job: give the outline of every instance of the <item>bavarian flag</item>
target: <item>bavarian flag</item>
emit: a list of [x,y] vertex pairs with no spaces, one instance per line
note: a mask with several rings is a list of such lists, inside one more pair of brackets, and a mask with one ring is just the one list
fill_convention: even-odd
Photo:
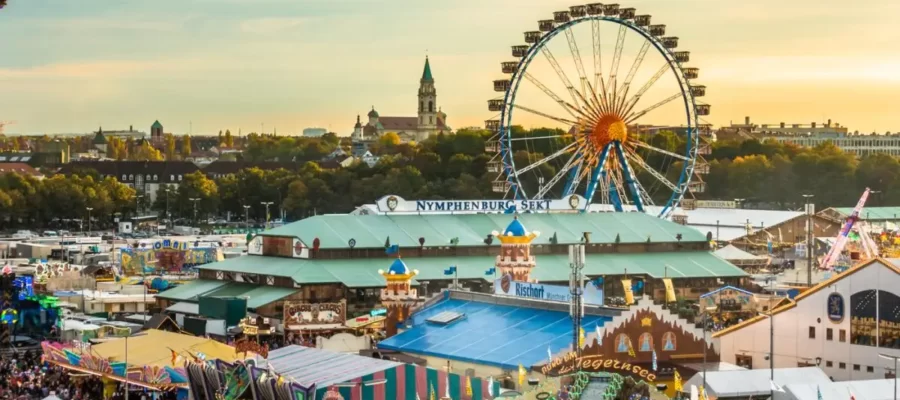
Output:
[[683,384],[682,379],[679,373],[676,368],[674,374],[674,376],[673,380],[674,380],[673,386],[676,392],[683,392]]

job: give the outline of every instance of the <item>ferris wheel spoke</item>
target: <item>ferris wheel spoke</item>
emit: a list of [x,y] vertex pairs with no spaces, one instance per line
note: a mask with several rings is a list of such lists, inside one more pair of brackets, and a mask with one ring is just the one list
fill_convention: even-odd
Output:
[[623,115],[628,115],[636,105],[642,96],[644,94],[668,71],[670,67],[668,62],[661,66],[657,71],[635,94],[629,99],[625,102],[626,106],[624,110]]
[[640,168],[653,176],[669,189],[675,191],[679,191],[677,185],[673,183],[668,179],[664,175],[648,165],[642,158],[635,153],[631,151],[626,151],[626,157],[630,160]]
[[635,121],[652,111],[674,100],[682,97],[682,93],[679,92],[641,111],[631,114],[626,117],[626,124],[630,124]]
[[586,203],[590,204],[595,194],[599,180],[601,179],[601,175],[605,169],[608,157],[612,143],[607,143],[602,150],[597,163],[593,168],[591,172],[590,180],[588,183],[587,188],[585,193]]
[[[617,141],[613,142],[615,147],[616,153],[621,164],[622,174],[630,192],[633,203],[637,208],[638,211],[643,212],[644,210],[643,205],[643,200],[641,194],[641,189],[639,189],[639,185],[625,155],[625,151],[620,142]],[[643,161],[639,157],[636,159]]]
[[577,42],[570,26],[564,30],[570,51],[574,60],[579,77],[582,94],[586,93],[586,89],[587,79]]
[[684,161],[688,161],[689,157],[656,147],[644,142],[637,140],[627,142],[635,146],[644,148],[679,159]]
[[621,25],[618,32],[616,46],[611,67],[610,76],[608,84],[610,85],[607,89],[610,93],[611,100],[610,103],[612,109],[615,109],[617,100],[615,96],[617,89],[617,76],[619,67],[621,60],[621,55],[624,47],[624,43],[627,31],[626,25]]
[[571,82],[565,73],[562,69],[550,50],[545,46],[540,49],[542,53],[551,65],[554,70],[562,82],[569,92],[576,107],[580,107],[577,98],[575,94],[575,89]]
[[573,113],[571,109],[573,106],[563,100],[556,94],[536,78],[530,74],[526,71],[523,75],[526,79],[536,86],[548,96],[556,102],[567,112],[573,117],[577,119],[579,117]]
[[591,22],[592,26],[592,37],[593,45],[592,47],[594,63],[594,76],[593,87],[599,87],[602,77],[602,53],[600,29],[600,20],[594,18]]
[[616,97],[618,98],[619,104],[616,111],[620,113],[623,111],[628,92],[635,75],[639,69],[650,47],[651,43],[645,39],[641,48],[633,63],[631,68]]
[[565,139],[573,137],[574,135],[567,133],[566,134],[554,135],[539,136],[527,137],[517,137],[506,139],[509,141],[515,142],[520,141],[534,141],[546,139]]
[[[550,179],[544,187],[540,188],[538,194],[538,198],[542,198],[545,195],[564,177],[572,174],[573,168],[578,166],[577,160],[581,157],[580,153],[576,151],[563,167],[557,173],[554,177]],[[565,193],[569,189],[564,189],[564,197]],[[567,181],[567,186],[570,184]]]
[[564,124],[569,125],[567,126],[577,125],[577,123],[573,121],[558,117],[539,111],[517,104],[514,104],[513,107],[529,113],[547,118]]
[[573,142],[554,153],[543,158],[525,167],[516,170],[516,176],[520,176],[525,173],[546,163],[560,156],[569,152],[574,149],[578,142]]

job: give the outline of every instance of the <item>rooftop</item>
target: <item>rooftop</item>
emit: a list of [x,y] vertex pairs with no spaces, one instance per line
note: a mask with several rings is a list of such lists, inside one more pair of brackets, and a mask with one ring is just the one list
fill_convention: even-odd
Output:
[[[720,398],[768,396],[772,390],[770,374],[772,372],[768,369],[750,370],[706,371],[706,382],[711,396]],[[801,368],[774,368],[774,382],[782,387],[788,384],[808,384],[819,385],[832,383],[830,379],[819,367],[805,367]],[[682,385],[686,388],[693,386],[702,387],[703,378],[702,373],[697,373]]]
[[[886,220],[895,221],[900,220],[900,207],[865,207],[862,211],[860,217],[865,220]],[[851,215],[853,211],[854,207],[836,207],[832,209],[843,215],[847,216]]]
[[864,380],[821,383],[792,383],[784,386],[784,392],[775,394],[775,400],[844,400],[850,398],[857,400],[890,400],[896,398],[900,393],[896,388],[895,379],[880,379],[878,380]]
[[270,365],[276,373],[289,378],[304,387],[327,387],[333,384],[345,382],[369,375],[401,365],[401,363],[368,357],[294,345],[284,347],[270,351],[267,359],[257,359],[257,364],[262,368],[266,368],[266,364]]
[[[512,216],[507,214],[406,214],[402,215],[324,215],[312,217],[264,232],[264,236],[284,236],[297,237],[309,245],[318,237],[321,249],[347,249],[350,238],[356,241],[356,248],[382,248],[387,239],[403,248],[410,247],[420,248],[419,238],[424,239],[424,246],[447,246],[452,238],[459,238],[458,246],[484,246],[484,239],[493,231],[498,231],[510,224]],[[618,234],[621,243],[645,243],[649,237],[655,243],[674,243],[678,234],[682,234],[682,242],[706,242],[705,234],[695,229],[641,213],[539,213],[519,215],[520,222],[531,230],[541,232],[542,236],[535,240],[532,244],[549,244],[555,234],[559,244],[580,244],[585,232],[591,232],[591,243],[613,244]],[[491,245],[499,247],[499,241],[495,240]]]
[[245,283],[205,280],[199,279],[157,294],[157,297],[184,302],[197,302],[200,297],[236,297],[247,298],[247,308],[254,309],[286,297],[298,291],[298,289],[270,286],[263,286]]
[[[390,266],[393,260],[389,257],[338,259],[298,259],[249,255],[198,266],[204,269],[288,277],[301,284],[342,283],[349,287],[385,287],[385,279],[376,272]],[[658,278],[700,278],[739,277],[747,275],[743,270],[708,252],[698,251],[678,252],[586,254],[585,276],[617,275],[628,274],[643,274]],[[485,275],[486,270],[495,263],[495,256],[470,256],[466,257],[404,257],[403,262],[411,269],[419,270],[416,281],[452,279],[443,272],[451,265],[457,266],[458,279],[493,279]],[[569,280],[568,256],[563,254],[537,254],[537,266],[531,273],[532,277],[542,282],[560,282]],[[209,281],[200,280],[159,293],[158,297],[176,300],[189,300],[191,296],[212,291],[220,281]],[[196,290],[188,288],[193,285],[198,285]]]
[[[414,314],[411,318],[413,327],[378,344],[379,348],[499,367],[504,369],[515,370],[521,365],[527,368],[548,360],[548,350],[555,354],[570,348],[573,335],[571,319],[567,312],[504,305],[450,298],[439,302]],[[465,314],[463,319],[444,325],[428,323],[427,319],[448,311]],[[596,326],[602,326],[612,318],[585,314],[582,325],[586,332],[593,332]]]

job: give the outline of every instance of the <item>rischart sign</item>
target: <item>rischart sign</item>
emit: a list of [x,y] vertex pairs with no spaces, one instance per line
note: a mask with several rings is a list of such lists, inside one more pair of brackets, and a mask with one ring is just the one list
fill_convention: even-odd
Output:
[[577,359],[575,352],[569,352],[562,356],[552,360],[551,363],[544,365],[541,369],[541,373],[548,376],[558,376],[572,373],[576,367],[585,372],[611,372],[638,377],[650,383],[654,382],[657,377],[653,371],[649,370],[643,366],[612,358],[607,358],[603,355],[585,355]]
[[[513,281],[508,274],[494,281],[494,290],[495,294],[500,295],[525,298],[548,301],[565,302],[571,302],[571,292],[569,287],[565,286],[557,286],[525,282]],[[598,287],[591,282],[587,282],[583,292],[582,299],[585,304],[598,305],[603,305],[603,291],[601,287]]]

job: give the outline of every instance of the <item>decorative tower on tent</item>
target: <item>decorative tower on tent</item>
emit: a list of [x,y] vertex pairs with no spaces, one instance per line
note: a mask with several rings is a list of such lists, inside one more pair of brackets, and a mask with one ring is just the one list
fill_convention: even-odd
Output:
[[385,323],[387,338],[397,334],[397,325],[409,317],[411,311],[418,299],[417,290],[411,287],[411,280],[418,274],[418,270],[410,270],[398,255],[387,271],[379,270],[378,272],[386,278],[386,288],[381,290],[380,298],[382,303],[387,310],[387,315]]
[[496,258],[495,266],[500,276],[511,275],[514,281],[527,282],[531,281],[530,276],[530,272],[536,265],[535,257],[530,254],[531,247],[531,243],[535,238],[539,236],[539,232],[528,232],[516,216],[513,221],[509,224],[502,234],[496,231],[491,233],[501,242],[501,252]]

